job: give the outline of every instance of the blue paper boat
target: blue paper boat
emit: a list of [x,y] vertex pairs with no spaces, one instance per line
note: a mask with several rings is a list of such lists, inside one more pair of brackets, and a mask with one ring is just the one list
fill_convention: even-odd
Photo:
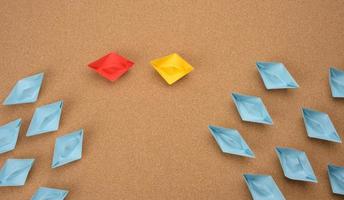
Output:
[[294,88],[298,88],[299,86],[297,83],[290,74],[286,68],[283,63],[269,62],[257,62],[256,65],[259,72],[261,76],[265,86],[267,90],[274,89],[283,89]]
[[40,187],[36,192],[32,198],[30,199],[33,200],[64,200],[68,193],[68,191],[59,189],[43,187]]
[[282,193],[273,179],[270,175],[247,174],[244,174],[244,177],[245,181],[254,200],[285,200],[285,198]]
[[266,108],[261,99],[261,98],[258,97],[245,95],[237,93],[232,93],[232,98],[243,121],[245,121],[259,123],[271,125],[273,124],[273,122]]
[[277,147],[276,150],[278,157],[284,173],[285,177],[289,178],[289,179],[301,181],[313,182],[317,183],[317,179],[314,173],[310,163],[305,153],[305,152],[290,148],[285,148]]
[[25,184],[28,174],[33,164],[34,160],[35,159],[7,159],[0,171],[0,186],[21,186]]
[[40,73],[35,75],[27,77],[18,81],[9,94],[3,103],[3,105],[13,105],[18,104],[31,103],[36,102],[36,101],[38,97],[42,82],[44,74],[45,73]]
[[14,149],[16,145],[21,125],[21,119],[17,119],[15,120],[10,122],[4,125],[0,126],[0,154],[3,153],[10,151]]
[[336,98],[344,98],[344,71],[342,70],[337,69],[333,67],[331,67],[329,71],[329,81],[332,94],[333,97]]
[[312,138],[315,138],[334,142],[341,143],[341,140],[331,120],[328,115],[328,114],[310,109],[306,108],[303,108],[302,110],[304,122],[308,136]]
[[36,109],[30,124],[26,135],[29,136],[39,135],[40,134],[54,131],[58,130],[59,126],[60,118],[62,110],[63,102],[64,101],[57,101],[57,102],[42,106]]
[[209,129],[219,146],[222,151],[222,152],[242,156],[254,158],[254,154],[240,134],[237,130],[233,129],[209,125]]
[[74,161],[81,159],[82,155],[83,137],[83,130],[81,129],[79,130],[71,133],[57,138],[56,140],[53,158],[52,164],[52,168],[60,167],[61,166]]
[[333,193],[341,195],[344,195],[344,167],[337,166],[333,165],[328,165],[328,174],[331,186]]

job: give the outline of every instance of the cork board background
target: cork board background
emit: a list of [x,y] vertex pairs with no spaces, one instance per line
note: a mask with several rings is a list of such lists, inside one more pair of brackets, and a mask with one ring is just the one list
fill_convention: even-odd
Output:
[[[24,187],[0,188],[0,200],[29,199],[39,186],[62,188],[70,191],[67,199],[79,200],[110,199],[224,199],[252,199],[242,177],[242,173],[259,173],[272,175],[287,199],[340,199],[340,196],[332,195],[327,176],[327,164],[344,165],[344,146],[307,138],[301,115],[301,106],[317,109],[329,114],[340,135],[344,138],[344,101],[331,98],[328,82],[328,69],[331,65],[344,69],[344,1],[315,0],[299,2],[275,1],[227,1],[223,0],[181,1],[137,1],[131,0],[109,1],[86,1],[0,0],[0,59],[1,101],[7,96],[16,81],[26,76],[44,71],[45,77],[38,101],[33,104],[10,106],[0,106],[0,124],[21,117],[23,122],[16,149],[0,156],[0,166],[8,158],[35,158],[36,161]],[[306,152],[318,178],[319,184],[291,181],[285,178],[274,150],[276,146],[294,147]],[[83,160],[55,169],[50,168],[55,138],[80,128],[85,128]],[[210,124],[234,128],[239,130],[256,155],[255,160],[222,154],[206,127]],[[255,61],[282,61],[302,88],[296,90],[266,91],[255,67]],[[236,109],[229,95],[233,91],[262,97],[274,121],[274,126],[265,126],[241,121]],[[25,134],[35,108],[60,99],[65,101],[59,130],[53,133],[27,138]],[[177,52],[196,68],[192,73],[172,86],[168,86],[149,64],[149,60]],[[86,67],[88,63],[110,52],[115,51],[135,62],[134,68],[115,82],[108,81]]]

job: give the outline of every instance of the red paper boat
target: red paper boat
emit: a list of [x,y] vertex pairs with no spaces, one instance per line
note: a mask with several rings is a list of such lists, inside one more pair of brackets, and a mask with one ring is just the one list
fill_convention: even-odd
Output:
[[111,81],[115,81],[116,80],[125,73],[132,67],[134,63],[131,61],[113,52],[110,52],[110,53],[91,63],[87,65],[96,71],[101,75]]

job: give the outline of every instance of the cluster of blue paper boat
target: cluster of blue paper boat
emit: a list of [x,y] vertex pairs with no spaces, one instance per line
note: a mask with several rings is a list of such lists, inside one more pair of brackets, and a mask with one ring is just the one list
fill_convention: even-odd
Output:
[[[51,132],[57,131],[59,127],[63,104],[63,101],[59,101],[52,103],[36,108],[26,134],[29,137]],[[53,157],[51,167],[54,168],[59,167],[68,163],[81,159],[82,155],[83,133],[83,129],[81,129],[59,137],[56,139]],[[42,84],[44,73],[40,73],[35,75],[27,77],[18,81],[9,94],[3,103],[3,105],[12,105],[36,102]],[[6,160],[0,171],[0,186],[21,186],[25,184],[28,175],[34,162],[33,158],[20,159],[16,158],[12,158]],[[11,151],[15,149],[21,125],[21,119],[19,118],[4,125],[0,126],[0,154]],[[40,187],[31,199],[34,200],[49,199],[62,200],[67,196],[68,191],[54,188]]]
[[[285,176],[290,179],[300,181],[317,182],[317,179],[305,152],[291,148],[277,147],[276,152]],[[302,108],[302,114],[306,130],[309,137],[324,140],[331,142],[341,143],[341,139],[336,130],[328,114],[308,108]],[[261,99],[262,98],[232,92],[231,96],[240,116],[243,121],[272,125],[273,121]],[[209,125],[209,129],[219,146],[222,152],[252,158],[256,157],[253,152],[240,134],[236,129],[226,128],[217,126]],[[280,89],[298,88],[299,86],[282,63],[270,62],[257,62],[257,68],[267,90]],[[285,200],[284,196],[273,179],[270,175],[252,174],[244,174],[244,179],[254,200]],[[329,83],[333,98],[344,98],[344,71],[331,67],[329,71]],[[332,165],[328,165],[328,174],[330,183],[333,193],[337,194],[344,195],[344,167]]]

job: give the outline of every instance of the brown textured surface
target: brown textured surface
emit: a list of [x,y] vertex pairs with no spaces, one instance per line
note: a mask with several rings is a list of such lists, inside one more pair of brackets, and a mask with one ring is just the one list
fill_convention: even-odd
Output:
[[[307,138],[300,112],[302,105],[329,113],[338,132],[344,137],[344,101],[331,98],[328,83],[328,67],[332,65],[344,68],[344,2],[316,0],[299,3],[288,3],[284,1],[194,1],[187,3],[183,1],[136,1],[132,0],[110,1],[43,1],[1,0],[0,13],[0,72],[1,83],[0,98],[4,99],[17,80],[31,74],[44,71],[46,77],[37,103],[7,107],[0,105],[0,125],[21,116],[23,123],[16,149],[0,156],[0,165],[8,158],[33,157],[36,161],[24,187],[0,188],[0,200],[29,199],[39,186],[44,186],[70,189],[69,199],[77,200],[110,199],[251,199],[242,177],[242,173],[263,173],[272,175],[287,199],[340,199],[331,193],[326,171],[328,163],[344,165],[344,146]],[[306,152],[319,180],[318,184],[289,181],[284,177],[274,149],[277,145],[297,148]],[[56,137],[80,128],[85,128],[84,154],[82,160],[57,169],[50,169],[54,142]],[[258,61],[283,61],[302,88],[295,90],[267,92],[264,87],[254,65]],[[55,133],[26,138],[25,133],[35,108],[59,99],[65,100],[60,129]],[[207,129],[208,124],[235,128],[240,131],[256,155],[256,159],[248,159],[222,154]],[[229,96],[234,91],[262,97],[274,121],[274,127],[242,122]],[[195,69],[192,73],[172,86],[168,86],[149,64],[150,60],[173,52],[179,52]],[[110,51],[115,51],[136,62],[133,69],[113,84],[87,68],[86,64],[104,55]]]

